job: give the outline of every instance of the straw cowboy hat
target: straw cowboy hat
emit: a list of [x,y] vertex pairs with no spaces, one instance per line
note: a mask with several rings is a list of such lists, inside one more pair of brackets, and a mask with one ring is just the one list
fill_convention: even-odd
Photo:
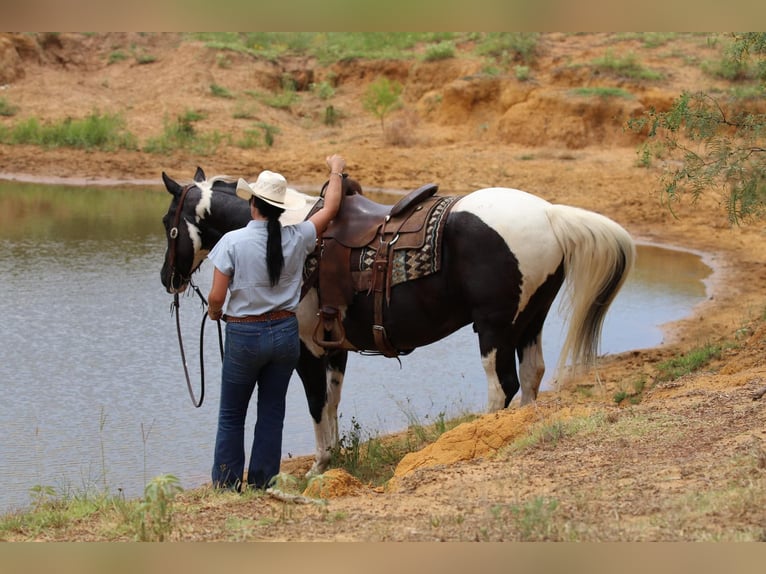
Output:
[[259,175],[255,183],[251,184],[242,178],[239,178],[236,190],[237,195],[242,199],[249,200],[251,196],[255,196],[272,205],[287,210],[292,210],[299,209],[305,206],[305,199],[296,191],[287,187],[287,183],[285,178],[281,174],[267,170],[263,170]]

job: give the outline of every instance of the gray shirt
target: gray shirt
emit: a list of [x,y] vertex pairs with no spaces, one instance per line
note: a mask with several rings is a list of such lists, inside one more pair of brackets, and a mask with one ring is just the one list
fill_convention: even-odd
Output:
[[257,315],[278,310],[296,311],[299,302],[303,267],[306,257],[314,250],[316,241],[316,230],[312,222],[307,221],[282,227],[282,243],[284,266],[277,285],[271,286],[266,262],[267,222],[251,220],[246,227],[226,233],[210,252],[207,257],[220,272],[231,277],[226,313],[233,316]]

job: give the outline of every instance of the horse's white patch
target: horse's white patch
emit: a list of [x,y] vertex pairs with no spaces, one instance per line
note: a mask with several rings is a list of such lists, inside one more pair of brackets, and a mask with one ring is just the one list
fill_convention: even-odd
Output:
[[487,355],[481,356],[482,364],[484,368],[488,384],[488,412],[495,412],[504,408],[505,402],[505,394],[501,386],[496,369],[496,355],[497,351],[493,349]]
[[205,218],[205,215],[210,213],[211,209],[212,195],[213,192],[212,187],[212,180],[208,180],[203,182],[199,182],[197,185],[201,192],[201,197],[195,209],[196,217],[196,221],[198,222]]
[[496,187],[478,190],[465,196],[454,205],[453,212],[465,211],[473,214],[497,232],[504,240],[518,261],[522,280],[520,301],[517,314],[523,310],[532,296],[549,275],[555,272],[563,257],[563,253],[552,230],[546,211],[552,204],[541,198],[520,190]]

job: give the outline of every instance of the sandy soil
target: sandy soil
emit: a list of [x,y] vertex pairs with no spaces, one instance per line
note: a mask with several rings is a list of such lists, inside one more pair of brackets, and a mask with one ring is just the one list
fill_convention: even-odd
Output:
[[[490,185],[517,187],[554,201],[596,210],[620,222],[637,239],[700,251],[714,271],[709,282],[709,297],[690,317],[666,327],[666,340],[659,346],[603,358],[598,381],[592,373],[540,398],[536,405],[488,415],[451,431],[429,448],[405,458],[388,487],[373,489],[339,473],[328,474],[322,493],[326,504],[288,505],[274,499],[213,496],[206,489],[184,494],[185,511],[175,537],[186,540],[762,540],[766,539],[766,399],[758,398],[766,383],[766,295],[766,253],[763,223],[732,228],[714,190],[697,204],[676,204],[674,217],[660,201],[661,166],[637,166],[637,137],[623,130],[624,120],[651,106],[664,106],[683,90],[722,87],[692,63],[717,56],[702,36],[684,36],[654,48],[606,34],[544,34],[527,82],[505,75],[480,74],[484,63],[469,56],[470,46],[460,46],[460,58],[438,62],[344,62],[325,67],[306,59],[261,60],[240,54],[218,52],[174,35],[17,36],[0,34],[0,61],[4,62],[1,97],[20,107],[15,117],[0,117],[3,127],[31,116],[52,121],[94,112],[120,113],[139,142],[161,135],[164,122],[193,109],[204,115],[194,129],[238,137],[256,121],[279,127],[273,146],[246,150],[227,144],[208,156],[184,150],[161,155],[135,151],[106,152],[0,145],[0,170],[2,178],[103,183],[111,180],[159,182],[162,170],[178,180],[189,180],[198,164],[211,173],[253,176],[265,168],[279,170],[298,188],[317,191],[325,177],[324,157],[337,150],[348,159],[348,171],[368,189],[410,190],[426,182],[438,182],[442,193],[462,193]],[[364,87],[382,73],[405,84],[403,109],[386,118],[386,128],[360,105]],[[656,382],[658,363],[705,344],[725,345],[721,357],[701,371],[671,382]],[[664,73],[663,81],[637,82],[595,72],[588,64],[607,52],[637,55],[642,65]],[[289,109],[266,107],[248,93],[277,91],[284,74],[303,84],[330,82],[336,95],[323,101],[307,89]],[[518,452],[505,448],[513,439],[588,416],[596,428],[549,438]],[[636,97],[621,101],[574,97],[568,90],[584,86],[618,86]],[[614,403],[614,394],[642,379],[648,382],[640,404]],[[139,65],[134,57],[108,64],[109,55],[116,50],[154,55],[154,63]],[[99,539],[85,524],[65,535],[69,539]],[[341,115],[338,126],[325,126],[324,113],[330,102]],[[285,470],[298,473],[308,467],[308,459],[286,461]],[[234,98],[213,97],[212,83],[229,89]]]

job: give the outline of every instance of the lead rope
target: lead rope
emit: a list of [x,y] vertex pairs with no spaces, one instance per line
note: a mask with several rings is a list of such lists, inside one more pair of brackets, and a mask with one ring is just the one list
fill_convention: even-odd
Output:
[[[180,309],[178,292],[174,294],[174,300],[171,306],[171,313],[175,312],[176,320],[177,332],[181,356],[187,387],[192,403],[196,409],[202,405],[204,398],[205,387],[204,354],[204,334],[205,322],[208,317],[206,308],[208,304],[198,287],[191,282],[189,283],[201,299],[203,310],[203,315],[200,330],[200,396],[197,402],[192,387],[189,374],[182,337],[180,323]],[[220,320],[217,320],[220,356],[222,361],[224,356],[222,331]]]

